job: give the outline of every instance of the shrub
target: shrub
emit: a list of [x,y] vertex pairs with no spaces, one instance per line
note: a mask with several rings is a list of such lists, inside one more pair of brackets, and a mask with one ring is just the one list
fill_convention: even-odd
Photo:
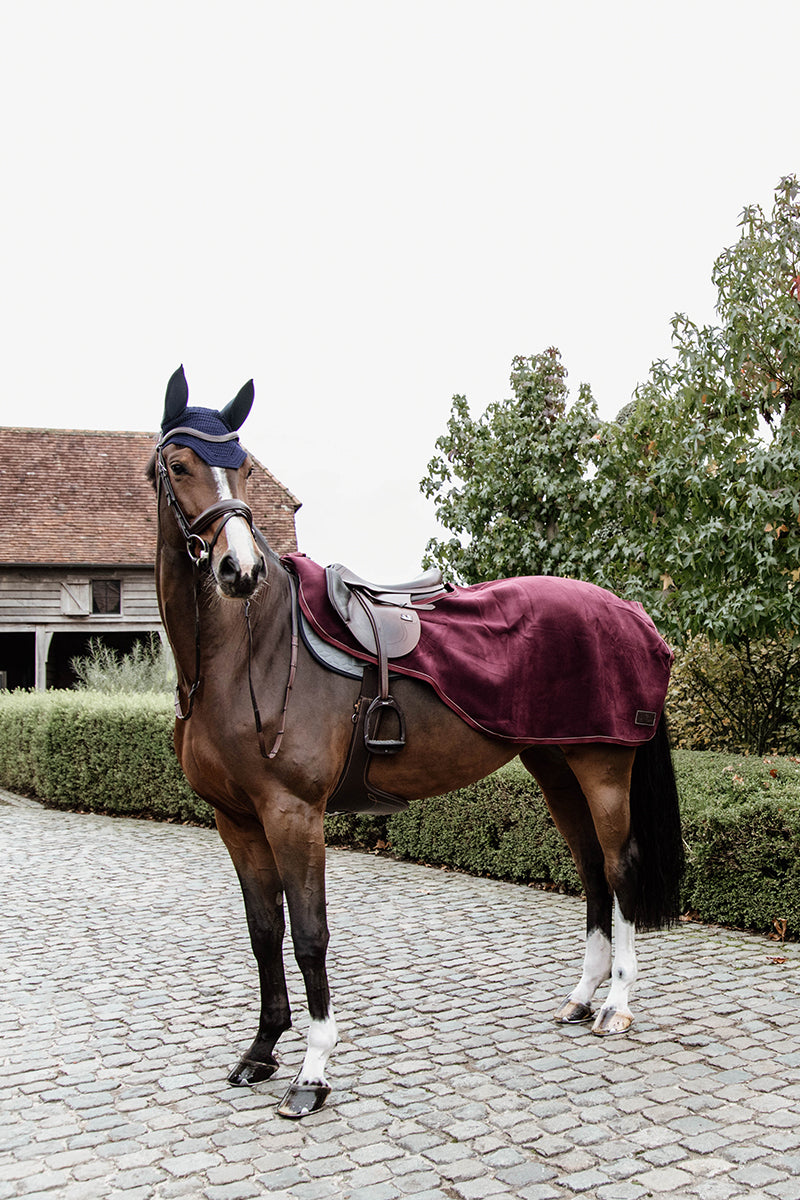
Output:
[[331,814],[325,816],[325,834],[326,844],[330,846],[345,846],[370,850],[387,848],[389,841],[387,823],[390,818],[386,816],[372,816],[368,814]]
[[[777,930],[792,938],[800,938],[800,759],[678,751],[673,755],[682,808],[683,834],[687,849],[687,868],[681,892],[683,911],[697,919],[767,933]],[[566,845],[554,828],[537,785],[517,761],[485,780],[447,796],[413,802],[406,811],[387,817],[333,817],[335,842],[371,847],[385,843],[400,857],[523,883],[534,883],[579,895],[581,888]]]
[[738,645],[722,645],[698,636],[676,653],[668,699],[671,736],[676,745],[684,748],[762,754],[769,752],[791,754],[800,749],[800,647],[787,635],[755,642],[746,640]]
[[800,937],[800,758],[769,756],[762,758],[680,751],[675,756],[682,805],[683,833],[688,849],[683,895],[685,910],[703,920],[763,932],[783,931],[793,938]]
[[76,689],[101,693],[160,693],[172,695],[177,678],[171,648],[151,633],[148,640],[136,642],[128,654],[120,654],[99,638],[90,638],[88,655],[71,659],[71,666],[76,678]]
[[51,702],[51,694],[20,691],[10,692],[0,692],[0,785],[19,794],[31,796],[42,795],[39,766],[44,760],[43,740]]
[[[26,693],[0,693],[0,785],[64,808],[213,824],[213,810],[193,793],[181,772],[172,747],[173,712],[170,703],[161,695],[98,696],[76,692]],[[687,869],[682,891],[683,910],[701,920],[800,938],[800,757],[761,757],[679,750],[674,755],[687,849]],[[581,887],[565,844],[554,828],[537,785],[517,761],[489,778],[445,796],[413,802],[406,811],[383,817],[333,815],[325,820],[328,843],[388,848],[400,857],[522,883],[534,883],[578,894]]]
[[49,803],[63,808],[213,824],[213,810],[191,790],[179,767],[172,744],[173,709],[164,696],[151,694],[99,695],[86,692],[57,691],[45,693],[0,693],[0,786],[36,796]]
[[525,883],[532,882],[553,885],[572,892],[580,891],[580,883],[566,845],[554,827],[542,795],[532,778],[516,760],[495,774],[468,787],[440,797],[415,802],[405,811],[391,816],[386,825],[391,848],[401,857],[450,866],[477,874]]

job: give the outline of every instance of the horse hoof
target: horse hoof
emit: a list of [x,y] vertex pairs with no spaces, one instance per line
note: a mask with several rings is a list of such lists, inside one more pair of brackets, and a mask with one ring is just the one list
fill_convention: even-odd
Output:
[[230,1073],[227,1078],[228,1083],[238,1087],[254,1085],[270,1078],[278,1068],[278,1062],[273,1059],[264,1062],[260,1062],[244,1057]]
[[599,1036],[610,1036],[625,1033],[631,1026],[633,1019],[630,1014],[619,1012],[613,1009],[601,1009],[592,1028],[592,1033]]
[[555,1020],[560,1023],[569,1024],[580,1024],[588,1022],[593,1018],[594,1014],[593,1010],[586,1004],[574,1002],[567,998],[561,1006],[555,1015]]
[[282,1117],[295,1120],[299,1119],[319,1110],[324,1104],[331,1091],[329,1086],[321,1084],[312,1084],[306,1085],[295,1082],[290,1085],[276,1112]]

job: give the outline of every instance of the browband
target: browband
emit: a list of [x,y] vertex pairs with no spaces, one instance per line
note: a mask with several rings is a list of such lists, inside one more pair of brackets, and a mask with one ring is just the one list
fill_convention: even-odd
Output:
[[168,443],[170,439],[178,435],[189,435],[200,440],[217,443],[239,440],[238,432],[236,431],[221,435],[214,435],[203,432],[190,427],[178,427],[165,434],[158,443],[156,449],[159,450]]

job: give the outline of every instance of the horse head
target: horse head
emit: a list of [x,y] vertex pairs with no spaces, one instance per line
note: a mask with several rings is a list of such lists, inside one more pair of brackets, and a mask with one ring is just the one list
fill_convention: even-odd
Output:
[[252,460],[239,442],[238,431],[252,407],[254,388],[251,379],[222,411],[188,407],[188,387],[182,366],[168,380],[161,431],[154,464],[156,486],[165,503],[160,505],[160,520],[164,521],[167,508],[171,508],[188,552],[197,566],[210,569],[219,593],[226,598],[248,599],[266,577],[266,560],[254,537],[251,511],[246,502],[246,480],[252,470]]

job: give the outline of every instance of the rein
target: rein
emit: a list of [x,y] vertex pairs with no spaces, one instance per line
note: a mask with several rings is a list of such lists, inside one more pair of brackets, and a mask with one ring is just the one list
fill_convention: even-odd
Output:
[[[175,436],[182,433],[206,441],[219,443],[238,439],[238,434],[212,435],[186,426],[172,430],[160,440],[156,447],[156,464],[157,500],[162,487],[186,543],[186,548],[194,569],[195,651],[194,679],[189,688],[186,710],[182,710],[179,684],[175,691],[175,718],[184,722],[192,716],[194,700],[200,684],[201,647],[200,642],[200,570],[211,568],[211,558],[219,536],[228,520],[237,516],[245,519],[257,545],[265,539],[254,527],[251,508],[243,501],[231,498],[217,501],[201,512],[199,516],[190,522],[178,502],[163,455],[163,447]],[[253,640],[250,616],[250,598],[246,600],[244,608],[248,639],[248,684],[261,756],[271,761],[278,753],[284,736],[288,706],[296,672],[299,641],[299,627],[297,591],[293,579],[289,576],[291,595],[291,647],[290,666],[278,732],[271,751],[267,752],[260,713],[252,681]],[[221,517],[221,521],[210,542],[199,536],[211,523]]]
[[288,706],[296,672],[299,640],[298,598],[294,579],[289,575],[291,594],[291,644],[290,667],[278,731],[271,751],[267,752],[260,714],[253,685],[251,668],[253,653],[252,632],[250,620],[250,599],[245,602],[245,614],[248,637],[248,681],[251,703],[262,757],[270,761],[277,756],[284,736]]

